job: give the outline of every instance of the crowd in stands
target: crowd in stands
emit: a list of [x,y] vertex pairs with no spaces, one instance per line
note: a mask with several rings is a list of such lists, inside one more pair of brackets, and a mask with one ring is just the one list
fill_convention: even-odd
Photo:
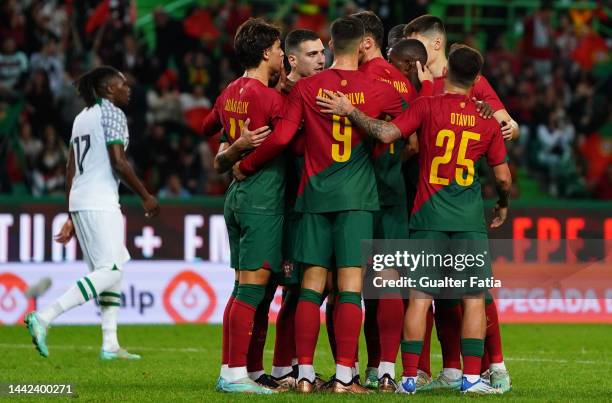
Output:
[[[218,138],[201,138],[198,127],[222,89],[242,71],[233,55],[232,40],[238,26],[252,15],[277,15],[263,3],[252,6],[231,0],[206,8],[191,7],[183,19],[173,17],[160,8],[153,12],[154,42],[148,41],[135,26],[137,9],[131,0],[5,0],[0,7],[0,154],[0,193],[15,193],[18,189],[36,196],[63,194],[66,156],[72,121],[84,106],[72,83],[83,71],[100,64],[111,64],[124,72],[132,88],[132,100],[126,111],[130,133],[130,157],[149,188],[161,197],[187,198],[193,195],[222,195],[229,183],[229,176],[216,174],[212,164],[218,145]],[[577,197],[612,198],[612,105],[609,100],[610,78],[597,73],[597,67],[608,62],[610,39],[603,38],[592,29],[594,21],[606,20],[600,10],[555,12],[543,6],[523,21],[523,37],[509,50],[503,33],[487,41],[485,74],[514,118],[521,126],[522,138],[509,147],[514,171],[523,170],[543,191],[555,197]],[[278,21],[285,32],[294,27],[315,29],[326,41],[328,21],[327,1],[313,0],[289,10]],[[388,28],[396,23],[387,3],[378,1],[372,11],[378,12]],[[426,11],[428,1],[413,0],[408,19]],[[370,7],[369,2],[345,3],[339,13],[355,12],[360,7]],[[1,121],[9,119],[15,113],[16,129],[12,132]],[[519,180],[515,195],[522,193]]]

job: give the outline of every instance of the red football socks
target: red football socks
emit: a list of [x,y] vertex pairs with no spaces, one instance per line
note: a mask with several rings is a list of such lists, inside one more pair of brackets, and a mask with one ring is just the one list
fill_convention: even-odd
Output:
[[337,353],[336,364],[349,367],[353,367],[355,362],[355,353],[357,349],[362,317],[361,298],[360,293],[352,292],[344,292],[340,291],[339,296],[338,305],[334,308],[337,312],[334,320],[335,330],[335,337],[337,348]]
[[434,317],[439,341],[441,345],[443,362],[443,368],[452,368],[461,369],[461,354],[460,333],[462,326],[462,307],[461,303],[451,304],[450,301],[444,301],[441,303],[437,303],[435,307],[435,313]]
[[487,327],[485,341],[485,349],[489,356],[490,363],[499,363],[503,362],[502,344],[497,307],[494,299],[491,303],[486,305],[485,309],[487,320]]
[[320,327],[320,306],[321,294],[315,291],[308,289],[302,289],[300,295],[300,299],[297,306],[295,322],[295,335],[296,351],[298,359],[298,364],[303,365],[312,365]]
[[381,343],[377,318],[378,314],[378,300],[372,299],[364,300],[365,315],[364,322],[364,333],[368,358],[367,367],[378,368],[380,362],[381,352]]
[[400,344],[403,324],[403,317],[404,313],[403,302],[399,295],[388,295],[387,297],[378,301],[377,324],[378,324],[380,339],[380,361],[395,363]]

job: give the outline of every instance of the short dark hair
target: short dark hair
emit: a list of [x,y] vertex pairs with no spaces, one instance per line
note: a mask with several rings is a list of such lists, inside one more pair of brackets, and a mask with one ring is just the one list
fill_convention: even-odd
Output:
[[362,40],[365,33],[363,24],[361,20],[353,16],[345,16],[337,19],[332,23],[330,29],[335,53],[347,53],[345,52],[356,50],[355,45]]
[[391,48],[401,40],[404,39],[404,31],[407,24],[400,24],[391,28],[388,33],[387,40],[387,44],[388,48]]
[[393,46],[391,50],[392,54],[402,55],[406,55],[411,59],[415,61],[419,61],[423,67],[427,62],[427,51],[424,45],[419,40],[413,39],[402,39]]
[[106,94],[106,87],[111,78],[120,76],[120,71],[111,66],[104,65],[95,68],[83,74],[75,80],[74,85],[76,86],[78,94],[84,101],[87,107],[91,107],[95,105],[98,98],[103,98]]
[[481,54],[476,50],[464,44],[458,44],[456,43],[451,46],[448,59],[448,77],[451,82],[462,87],[467,88],[471,86],[476,78],[480,73],[484,62]]
[[374,12],[370,11],[362,11],[351,15],[361,20],[364,26],[365,35],[371,35],[375,41],[377,46],[382,49],[383,45],[384,37],[384,26],[382,22],[378,16]]
[[273,46],[276,41],[280,39],[280,29],[260,18],[251,18],[238,27],[234,40],[234,48],[238,59],[243,68],[247,69],[257,67],[263,59],[263,54],[265,50]]
[[413,34],[421,34],[425,35],[436,32],[445,36],[446,33],[443,21],[438,17],[432,15],[426,14],[428,15],[423,15],[414,19],[407,24],[404,31],[404,36],[409,37]]
[[303,42],[310,41],[315,41],[320,39],[319,35],[315,32],[311,30],[303,29],[295,29],[288,33],[285,39],[285,51],[287,54],[291,54],[295,53]]

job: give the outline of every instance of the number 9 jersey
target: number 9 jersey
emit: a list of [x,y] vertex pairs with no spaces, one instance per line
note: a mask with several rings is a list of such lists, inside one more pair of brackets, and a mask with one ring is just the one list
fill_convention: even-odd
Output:
[[99,99],[95,105],[80,112],[74,120],[70,144],[74,153],[75,171],[69,198],[69,212],[88,210],[95,211],[120,211],[118,188],[119,182],[114,173],[111,165],[107,146],[113,144],[120,144],[127,148],[129,136],[126,117],[123,111],[106,99]]

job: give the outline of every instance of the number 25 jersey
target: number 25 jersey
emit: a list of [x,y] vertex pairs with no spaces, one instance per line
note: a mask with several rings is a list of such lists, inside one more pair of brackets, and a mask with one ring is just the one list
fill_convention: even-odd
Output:
[[407,137],[418,129],[419,151],[419,167],[420,175],[410,223],[410,230],[454,231],[461,232],[467,231],[486,232],[480,183],[477,171],[477,164],[481,157],[485,156],[490,167],[506,163],[506,149],[498,122],[494,119],[482,119],[476,111],[476,106],[466,95],[447,93],[431,97],[423,97],[416,100],[409,109],[392,121],[400,130],[403,136]]
[[126,117],[123,111],[106,99],[99,99],[95,105],[81,111],[74,120],[70,144],[74,153],[75,171],[69,197],[69,212],[86,210],[101,211],[119,211],[119,180],[114,174],[107,149],[108,145],[119,144],[127,148],[129,137]]

